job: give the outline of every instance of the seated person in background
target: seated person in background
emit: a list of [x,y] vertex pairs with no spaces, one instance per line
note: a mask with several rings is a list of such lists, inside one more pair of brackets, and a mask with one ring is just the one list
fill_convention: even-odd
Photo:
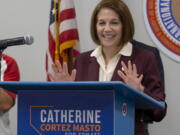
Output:
[[[158,55],[157,50],[152,47],[147,47],[142,43],[133,40],[134,30],[134,23],[130,12],[127,6],[123,1],[119,0],[102,0],[96,7],[92,15],[91,22],[91,36],[94,42],[98,45],[96,49],[91,51],[86,52],[79,55],[76,60],[71,74],[68,73],[67,64],[65,63],[62,65],[58,62],[53,66],[54,74],[49,74],[52,81],[121,81],[135,89],[145,93],[146,94],[159,101],[165,101],[164,85],[164,81],[162,75],[163,68],[159,63],[160,58],[156,56],[160,56]],[[166,114],[166,108],[164,109],[140,110],[136,110],[135,115],[135,135],[148,135],[148,123],[155,121],[161,121]]]
[[[12,135],[10,130],[9,115],[8,111],[14,106],[15,102],[16,95],[13,93],[7,90],[0,88],[0,135]],[[4,54],[3,53],[0,57],[1,57],[1,64],[0,73],[1,81],[18,81],[20,80],[20,76],[18,66],[15,60],[11,57]]]

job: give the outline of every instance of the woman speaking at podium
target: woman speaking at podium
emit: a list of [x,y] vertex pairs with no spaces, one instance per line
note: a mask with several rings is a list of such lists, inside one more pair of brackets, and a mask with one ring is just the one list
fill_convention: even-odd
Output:
[[[74,68],[69,75],[67,66],[66,62],[61,65],[58,61],[53,66],[54,74],[49,74],[52,81],[121,81],[127,84],[133,88],[145,93],[159,101],[165,101],[164,85],[163,74],[163,68],[161,64],[159,64],[160,57],[158,52],[154,47],[149,47],[139,42],[133,40],[134,30],[134,23],[130,12],[127,6],[123,1],[119,0],[102,0],[96,7],[92,15],[91,22],[91,36],[93,40],[97,45],[96,49],[91,51],[85,52],[79,55],[76,59],[74,64]],[[152,110],[136,110],[136,118],[135,131],[136,135],[148,135],[148,123],[155,121],[161,121],[164,117],[166,113],[166,109],[156,109]]]

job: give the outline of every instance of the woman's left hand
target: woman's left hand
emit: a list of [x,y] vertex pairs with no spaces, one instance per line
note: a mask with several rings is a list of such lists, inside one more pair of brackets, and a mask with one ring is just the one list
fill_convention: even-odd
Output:
[[122,61],[121,60],[122,70],[118,70],[118,75],[122,78],[125,83],[129,85],[133,88],[139,90],[143,92],[144,91],[144,87],[141,82],[143,78],[143,75],[142,74],[140,75],[137,74],[137,70],[136,65],[131,63],[131,61],[128,61],[128,65],[126,66],[124,62]]

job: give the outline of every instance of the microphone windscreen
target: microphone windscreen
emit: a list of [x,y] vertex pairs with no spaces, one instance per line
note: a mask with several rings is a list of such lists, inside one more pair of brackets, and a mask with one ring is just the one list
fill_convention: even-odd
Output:
[[30,45],[34,42],[34,38],[30,35],[26,35],[28,36],[24,36],[25,44]]

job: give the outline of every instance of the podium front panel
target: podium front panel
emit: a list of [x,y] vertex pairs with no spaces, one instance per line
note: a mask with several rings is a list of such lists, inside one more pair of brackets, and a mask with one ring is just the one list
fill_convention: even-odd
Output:
[[112,82],[91,82],[93,81],[86,82],[81,82],[0,82],[0,87],[9,90],[18,94],[18,135],[34,135],[38,134],[41,135],[45,134],[47,135],[51,134],[52,135],[56,134],[61,135],[65,134],[66,135],[134,135],[135,109],[153,109],[157,108],[161,109],[165,108],[165,102],[160,102],[145,94],[139,91],[134,89],[127,85],[123,83],[118,81]]
[[57,91],[53,90],[37,91],[19,91],[18,96],[18,135],[78,135],[87,135],[85,134],[93,135],[114,135],[114,108],[115,104],[114,97],[114,90],[102,90],[98,91],[90,90],[83,91],[85,90],[76,91],[72,90],[64,91],[63,90]]

